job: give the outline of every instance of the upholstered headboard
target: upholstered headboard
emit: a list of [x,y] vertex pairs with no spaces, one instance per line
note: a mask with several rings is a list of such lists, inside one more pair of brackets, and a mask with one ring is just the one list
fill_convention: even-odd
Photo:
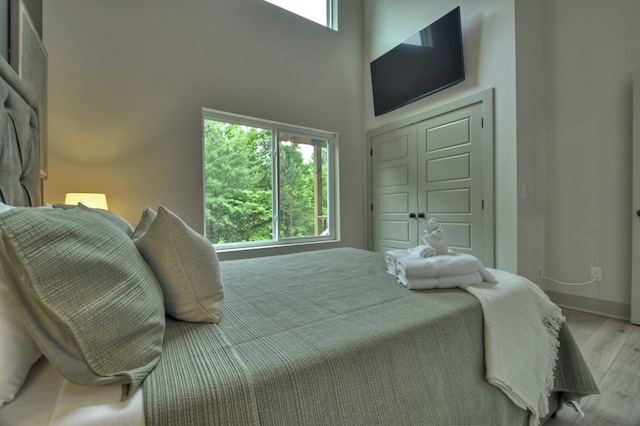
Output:
[[41,193],[39,151],[38,110],[37,99],[30,90],[4,58],[0,57],[0,134],[0,201],[13,206],[36,206],[41,204]]

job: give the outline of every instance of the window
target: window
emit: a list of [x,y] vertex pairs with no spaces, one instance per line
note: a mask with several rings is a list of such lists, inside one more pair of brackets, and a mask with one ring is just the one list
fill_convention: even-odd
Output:
[[305,18],[311,20],[331,29],[337,30],[337,23],[336,8],[337,0],[264,0],[270,3],[296,14]]
[[224,248],[243,247],[331,240],[336,240],[334,204],[335,193],[334,153],[338,139],[334,133],[326,132],[209,110],[203,110],[204,175],[205,183],[205,235],[211,242]]

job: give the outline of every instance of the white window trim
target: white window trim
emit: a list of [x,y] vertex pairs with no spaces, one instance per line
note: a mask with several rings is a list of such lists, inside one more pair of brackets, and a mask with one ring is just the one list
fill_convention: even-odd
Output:
[[[213,244],[215,249],[220,252],[260,248],[315,244],[340,241],[339,208],[339,178],[338,155],[339,139],[337,133],[248,116],[211,109],[202,108],[202,137],[203,161],[205,157],[204,130],[204,120],[211,120],[225,122],[272,130],[272,152],[276,159],[272,158],[272,188],[276,188],[278,177],[276,171],[276,161],[279,161],[277,135],[282,132],[288,132],[308,137],[328,140],[328,166],[327,175],[329,179],[327,207],[329,218],[329,236],[290,237],[265,241]],[[274,211],[273,220],[274,237],[278,238],[278,214]],[[206,189],[203,184],[203,208],[206,204]],[[203,178],[205,171],[205,164],[202,160]]]
[[327,27],[335,31],[338,31],[338,0],[327,0],[327,23],[328,23]]
[[338,31],[338,0],[325,0],[326,24],[322,24],[310,18],[300,14],[297,12],[275,2],[268,0],[264,0],[268,3],[287,11],[300,17],[316,23],[334,31]]

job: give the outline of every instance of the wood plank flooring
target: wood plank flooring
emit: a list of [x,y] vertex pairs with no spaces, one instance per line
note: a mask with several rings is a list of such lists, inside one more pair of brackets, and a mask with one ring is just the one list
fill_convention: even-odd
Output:
[[633,325],[626,321],[568,309],[562,309],[569,327],[589,367],[601,393],[582,399],[580,406],[585,414],[584,418],[570,407],[566,406],[557,413],[556,417],[545,424],[549,426],[568,426],[572,425],[591,426],[640,426],[640,326]]

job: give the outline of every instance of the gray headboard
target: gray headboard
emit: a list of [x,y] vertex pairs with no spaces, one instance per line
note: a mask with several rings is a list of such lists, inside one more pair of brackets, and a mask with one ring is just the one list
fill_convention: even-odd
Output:
[[36,206],[41,204],[41,192],[39,150],[38,111],[37,99],[30,90],[4,58],[0,56],[0,133],[0,201],[13,206]]

